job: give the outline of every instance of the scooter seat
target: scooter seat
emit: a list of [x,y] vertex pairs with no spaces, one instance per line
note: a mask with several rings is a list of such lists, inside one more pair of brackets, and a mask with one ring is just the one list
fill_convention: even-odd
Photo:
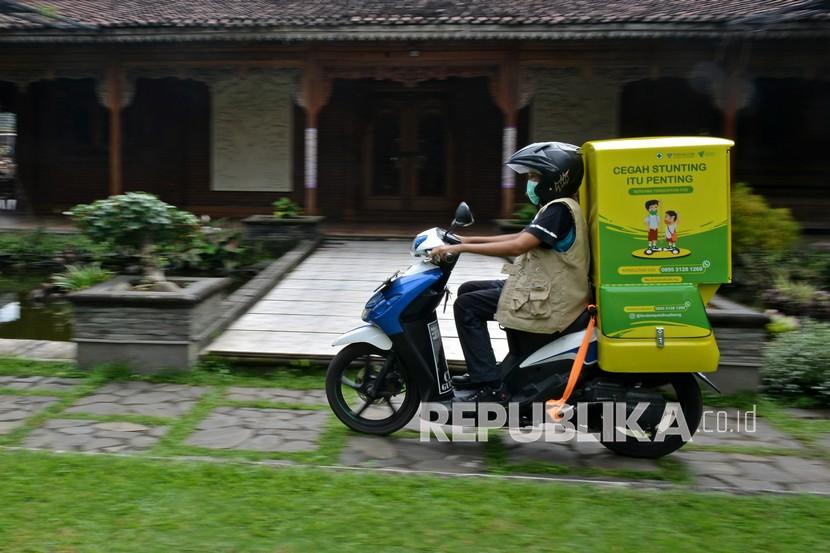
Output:
[[[586,329],[590,321],[591,315],[587,309],[566,328],[560,332],[549,334],[530,333],[513,329],[505,329],[507,336],[509,351],[508,356],[502,365],[512,366],[510,359],[522,358],[564,335],[576,332]],[[459,389],[465,389],[473,386],[468,373],[452,376],[453,385]]]
[[505,329],[510,352],[520,356],[523,354],[528,354],[555,340],[564,335],[580,331],[586,329],[590,321],[591,315],[586,308],[568,327],[559,332],[548,334],[533,333],[511,329]]

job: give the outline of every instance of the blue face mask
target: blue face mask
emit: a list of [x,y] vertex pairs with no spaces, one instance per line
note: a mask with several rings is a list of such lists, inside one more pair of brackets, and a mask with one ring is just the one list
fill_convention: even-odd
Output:
[[526,194],[528,198],[533,205],[538,206],[540,202],[540,199],[536,193],[535,190],[539,182],[528,180],[526,187]]

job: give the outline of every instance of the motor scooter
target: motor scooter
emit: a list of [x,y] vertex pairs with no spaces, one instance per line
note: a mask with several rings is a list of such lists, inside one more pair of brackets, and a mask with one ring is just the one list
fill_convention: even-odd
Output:
[[[444,351],[436,310],[449,296],[447,283],[459,256],[436,257],[429,255],[432,249],[442,245],[462,242],[453,230],[473,224],[473,215],[466,203],[461,202],[449,229],[432,228],[419,233],[412,242],[411,253],[418,260],[405,271],[390,276],[374,292],[361,313],[366,324],[345,333],[334,342],[333,346],[345,346],[330,363],[326,377],[326,392],[329,405],[340,421],[353,430],[366,434],[385,435],[399,430],[412,420],[422,402],[450,403],[456,394]],[[675,423],[682,418],[689,436],[695,432],[703,412],[700,387],[693,373],[611,373],[602,370],[597,353],[597,334],[591,323],[595,313],[587,309],[561,333],[536,334],[506,329],[509,352],[500,364],[503,379],[511,395],[511,402],[519,411],[519,425],[528,426],[541,422],[534,415],[533,405],[557,400],[569,388],[568,407],[584,402],[587,407],[587,432],[601,432],[600,442],[610,450],[625,456],[656,458],[674,451],[686,443],[682,433],[667,433],[665,427],[667,406],[673,406]],[[626,418],[636,413],[638,430],[612,436],[605,431],[611,411],[603,406],[610,403],[624,406]],[[575,360],[579,355],[582,367],[577,379],[574,372]]]

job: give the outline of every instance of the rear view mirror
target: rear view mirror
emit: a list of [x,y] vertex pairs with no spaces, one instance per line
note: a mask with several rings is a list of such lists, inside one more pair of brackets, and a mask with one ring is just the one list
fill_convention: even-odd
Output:
[[460,227],[466,227],[472,225],[474,221],[473,215],[469,207],[465,202],[461,202],[456,210],[454,218],[451,224],[451,230]]

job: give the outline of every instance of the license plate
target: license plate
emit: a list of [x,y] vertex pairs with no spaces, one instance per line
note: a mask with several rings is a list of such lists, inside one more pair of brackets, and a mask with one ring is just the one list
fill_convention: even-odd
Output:
[[440,330],[438,321],[433,321],[428,324],[428,328],[431,341],[433,356],[434,366],[436,374],[436,381],[440,395],[453,390],[452,382],[443,348]]

